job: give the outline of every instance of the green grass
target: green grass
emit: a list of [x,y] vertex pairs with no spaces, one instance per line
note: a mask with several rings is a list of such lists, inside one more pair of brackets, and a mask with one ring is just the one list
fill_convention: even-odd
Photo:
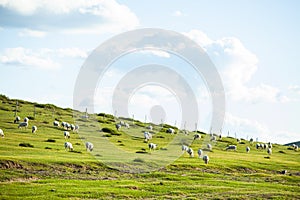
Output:
[[[207,166],[197,156],[190,158],[186,153],[181,155],[181,143],[192,141],[193,132],[188,137],[180,133],[173,135],[165,133],[166,125],[163,127],[154,125],[152,142],[158,144],[158,149],[152,152],[149,151],[147,145],[144,141],[142,132],[148,124],[137,121],[133,124],[131,119],[122,119],[131,125],[130,129],[123,128],[118,132],[115,128],[114,118],[110,115],[91,115],[88,120],[78,118],[82,113],[68,109],[62,109],[50,104],[44,105],[19,100],[18,114],[21,118],[34,116],[34,105],[36,111],[34,119],[29,122],[30,126],[26,129],[18,129],[18,125],[13,123],[15,106],[16,101],[0,96],[0,128],[5,132],[5,137],[0,139],[0,199],[39,199],[43,198],[56,199],[186,199],[299,199],[300,189],[300,153],[289,149],[285,146],[273,144],[273,153],[269,159],[265,150],[257,150],[245,140],[245,144],[237,144],[238,148],[237,152],[231,151],[225,151],[226,146],[236,143],[235,139],[225,137],[213,144],[213,151],[209,152],[210,162]],[[64,121],[80,125],[79,133],[72,133],[69,140],[73,144],[74,152],[68,152],[64,148],[63,128],[52,127],[53,120]],[[205,134],[201,134],[203,139],[194,141],[191,146],[196,153],[197,149],[205,147]],[[95,145],[94,150],[91,154],[85,150],[84,141],[90,141]],[[37,133],[31,134],[31,128],[35,124],[38,128]],[[115,134],[101,132],[104,127],[110,129]],[[251,146],[251,151],[247,154],[245,150],[246,146]],[[148,171],[144,173],[127,173],[123,171],[138,172]],[[279,174],[283,170],[289,171],[286,175]],[[105,137],[107,133],[111,137]]]

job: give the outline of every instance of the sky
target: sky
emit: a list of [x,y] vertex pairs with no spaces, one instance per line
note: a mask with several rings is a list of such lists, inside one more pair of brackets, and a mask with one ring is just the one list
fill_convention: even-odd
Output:
[[[226,110],[222,134],[237,137],[258,139],[264,142],[286,143],[300,140],[300,129],[298,121],[300,117],[300,61],[299,45],[300,25],[299,1],[243,0],[182,1],[176,0],[159,1],[105,0],[29,0],[25,1],[9,0],[0,0],[0,93],[10,97],[42,103],[51,103],[64,107],[73,107],[74,88],[81,68],[88,56],[100,45],[112,37],[127,31],[144,28],[157,28],[175,31],[195,41],[208,55],[218,71],[225,89],[226,103]],[[192,88],[197,99],[199,114],[199,121],[186,123],[197,124],[197,129],[209,132],[212,109],[211,99],[203,77],[199,77],[188,64],[176,56],[160,51],[141,51],[125,55],[109,66],[99,82],[94,98],[94,112],[118,113],[111,107],[112,96],[119,81],[136,67],[149,63],[157,63],[167,65],[177,71]],[[165,122],[178,125],[185,123],[181,119],[182,108],[175,93],[160,85],[150,84],[137,88],[131,96],[128,105],[130,116],[140,120],[160,122],[159,118],[153,116],[154,109],[163,116]]]

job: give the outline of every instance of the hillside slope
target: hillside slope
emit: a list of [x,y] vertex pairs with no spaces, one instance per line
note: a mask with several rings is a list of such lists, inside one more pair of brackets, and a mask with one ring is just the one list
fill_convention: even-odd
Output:
[[[233,138],[224,137],[214,142],[210,142],[210,136],[204,133],[200,133],[202,139],[193,141],[194,132],[186,135],[180,130],[168,125],[153,125],[152,131],[146,128],[151,124],[145,124],[139,121],[121,118],[117,119],[113,115],[103,114],[90,114],[88,119],[81,117],[85,114],[69,109],[63,109],[50,104],[40,104],[18,100],[18,117],[29,117],[29,127],[25,129],[18,129],[18,124],[14,123],[16,102],[0,94],[0,128],[4,131],[5,137],[0,139],[0,199],[40,199],[46,197],[52,199],[80,199],[84,198],[103,199],[218,199],[299,199],[300,187],[300,153],[281,145],[273,144],[272,155],[268,155],[264,149],[255,150],[255,145],[243,139],[240,144]],[[53,120],[77,124],[81,127],[78,132],[70,131],[70,139],[63,137],[64,128],[53,126]],[[158,148],[152,151],[148,150],[148,144],[144,142],[143,131],[149,131],[154,135],[150,142],[158,144]],[[191,157],[186,153],[182,153],[180,145],[185,142],[191,146],[194,150],[195,157]],[[208,166],[197,156],[197,148],[201,148],[210,158]],[[124,121],[130,125],[129,129],[122,127],[118,132],[115,126],[116,122]],[[92,142],[95,146],[93,152],[86,151],[85,146],[86,141]],[[66,151],[63,144],[67,141],[72,142],[74,151]],[[225,148],[229,145],[237,145],[237,151],[226,151]],[[168,128],[175,128],[176,134],[165,133]],[[206,143],[211,143],[213,147],[212,151],[206,150]],[[38,127],[37,133],[30,133],[33,125]],[[248,145],[251,149],[248,154],[245,150]],[[286,170],[285,175],[281,172]]]

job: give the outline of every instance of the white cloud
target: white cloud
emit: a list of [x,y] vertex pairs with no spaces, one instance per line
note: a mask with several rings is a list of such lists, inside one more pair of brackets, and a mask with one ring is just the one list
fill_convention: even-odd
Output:
[[288,91],[289,90],[296,93],[300,94],[300,86],[298,85],[292,85],[288,87]]
[[84,59],[88,57],[88,55],[87,51],[77,48],[61,48],[56,51],[56,53],[61,57],[66,57],[79,58]]
[[209,38],[206,34],[198,30],[192,30],[184,35],[186,35],[195,41],[205,50],[212,60],[216,66],[219,71],[224,84],[226,90],[226,94],[233,100],[238,101],[245,101],[253,103],[266,102],[285,102],[290,101],[288,97],[284,96],[280,90],[269,85],[263,84],[258,85],[253,87],[250,87],[247,85],[253,77],[256,72],[258,68],[258,60],[257,56],[247,49],[242,43],[239,39],[232,37],[225,37],[217,40],[213,40]]
[[27,36],[32,37],[36,37],[41,38],[46,36],[46,32],[34,30],[29,29],[25,29],[19,32],[19,34],[20,37],[25,37]]
[[23,28],[32,30],[45,31],[54,30],[69,33],[99,33],[104,32],[108,33],[133,29],[134,28],[139,25],[139,21],[135,14],[126,6],[120,4],[113,0],[55,0],[51,1],[45,0],[35,1],[37,0],[20,1],[14,0],[10,1],[4,0],[0,0],[0,9],[2,6],[2,12],[10,17],[4,19],[0,19],[0,26]]
[[275,141],[274,142],[281,144],[286,144],[288,143],[300,141],[300,133],[282,130],[283,131],[278,131],[274,133],[274,137]]
[[172,15],[178,17],[185,15],[181,12],[182,11],[177,10],[175,11],[174,11]]
[[167,52],[161,50],[155,49],[156,50],[152,49],[154,50],[146,49],[148,50],[143,50],[139,51],[139,53],[146,54],[152,54],[152,55],[164,58],[170,58],[170,54]]

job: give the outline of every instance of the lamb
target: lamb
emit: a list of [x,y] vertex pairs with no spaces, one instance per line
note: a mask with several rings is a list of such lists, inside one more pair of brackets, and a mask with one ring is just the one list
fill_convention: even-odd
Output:
[[92,143],[88,142],[85,143],[86,149],[87,150],[91,151],[89,152],[93,151],[93,149],[94,145]]
[[148,132],[146,132],[145,130],[144,135],[145,142],[148,142],[151,138],[152,140],[152,134]]
[[191,156],[189,157],[194,157],[194,152],[192,148],[188,148],[187,153]]
[[157,148],[157,144],[151,143],[149,143],[148,146],[150,150],[153,150]]
[[119,131],[121,127],[121,124],[117,124],[115,125],[117,130]]
[[23,119],[25,120],[23,121],[28,123],[29,121],[30,120],[26,117]]
[[153,130],[153,128],[150,124],[147,128],[148,129],[151,131]]
[[204,160],[205,164],[208,164],[209,162],[209,156],[208,155],[204,155],[203,158],[203,162]]
[[73,151],[73,145],[69,142],[65,142],[64,144],[65,150]]
[[65,139],[68,138],[70,138],[70,133],[68,131],[64,131],[64,135]]
[[175,132],[173,128],[168,128],[166,132],[171,134],[175,134],[173,133]]
[[197,151],[198,155],[198,157],[201,158],[201,157],[203,153],[204,152],[200,149],[198,149],[198,153]]
[[250,147],[248,145],[246,148],[246,152],[249,153],[250,151]]
[[37,126],[32,126],[32,133],[35,133],[37,130]]
[[269,148],[268,147],[267,152],[270,156],[272,154],[272,150],[273,149]]
[[207,149],[211,151],[212,151],[212,145],[211,144],[207,144]]
[[237,150],[237,146],[235,145],[230,145],[226,148],[226,152],[228,150],[232,150],[236,151]]
[[199,139],[200,140],[201,139],[201,135],[199,134],[195,134],[194,136],[194,140]]
[[3,139],[4,136],[4,133],[2,129],[0,129],[0,135]]
[[53,124],[53,126],[57,127],[61,126],[60,125],[58,121],[54,121]]
[[22,119],[18,116],[17,115],[14,121],[14,123],[20,123],[18,122]]
[[18,127],[19,128],[25,127],[25,130],[28,126],[28,122],[21,122]]

